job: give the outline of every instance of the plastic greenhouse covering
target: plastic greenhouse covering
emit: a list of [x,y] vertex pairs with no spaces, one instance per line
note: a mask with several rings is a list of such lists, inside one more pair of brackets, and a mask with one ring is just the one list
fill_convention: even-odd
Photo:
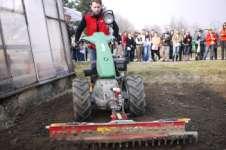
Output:
[[66,26],[64,19],[63,4],[61,0],[0,0],[0,96],[5,93],[37,83],[68,75],[72,70],[72,64]]

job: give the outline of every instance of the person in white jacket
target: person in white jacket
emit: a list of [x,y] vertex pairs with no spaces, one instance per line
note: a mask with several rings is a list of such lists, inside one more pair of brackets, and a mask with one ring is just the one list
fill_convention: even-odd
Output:
[[149,57],[151,54],[151,39],[149,33],[150,32],[146,32],[145,34],[145,38],[143,46],[144,47],[143,50],[143,61],[146,62],[150,61],[149,58]]
[[136,44],[136,58],[138,62],[141,62],[142,51],[143,47],[143,40],[141,34],[139,33],[136,38],[135,40]]

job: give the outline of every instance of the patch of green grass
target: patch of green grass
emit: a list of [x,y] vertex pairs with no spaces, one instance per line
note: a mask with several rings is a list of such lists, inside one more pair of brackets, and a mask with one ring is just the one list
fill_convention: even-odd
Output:
[[[144,78],[145,82],[156,82],[160,83],[167,82],[194,82],[215,83],[226,83],[226,61],[189,61],[185,62],[166,62],[144,63],[130,63],[128,66],[128,73],[131,74],[136,74],[140,75]],[[75,63],[75,71],[78,77],[84,77],[83,72],[83,70],[90,67],[90,64],[86,62],[87,63],[82,63],[78,62],[80,63]]]
[[146,81],[155,82],[176,82],[180,81],[181,82],[185,81],[194,82],[206,82],[225,82],[226,80],[226,61],[189,61],[187,62],[167,62],[145,63],[131,63],[128,68],[129,72],[129,74],[138,74],[142,76],[145,80]]
[[77,77],[84,77],[84,75],[83,70],[86,69],[90,68],[90,63],[88,62],[76,62],[74,63],[75,67],[75,70],[74,68]]

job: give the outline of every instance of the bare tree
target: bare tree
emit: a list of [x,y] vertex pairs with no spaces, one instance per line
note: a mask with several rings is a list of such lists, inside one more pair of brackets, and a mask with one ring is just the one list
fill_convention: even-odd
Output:
[[132,23],[126,18],[120,15],[116,14],[115,17],[116,17],[116,21],[119,27],[120,31],[120,32],[129,31],[127,32],[135,31],[135,29]]
[[172,30],[176,30],[180,32],[183,32],[188,30],[188,25],[184,19],[182,18],[178,19],[172,18],[170,23],[169,28]]

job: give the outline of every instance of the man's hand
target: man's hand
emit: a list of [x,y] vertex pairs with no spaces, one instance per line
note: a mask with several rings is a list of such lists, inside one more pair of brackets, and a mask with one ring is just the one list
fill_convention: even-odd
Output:
[[80,42],[75,42],[74,45],[74,50],[78,50],[80,47]]

